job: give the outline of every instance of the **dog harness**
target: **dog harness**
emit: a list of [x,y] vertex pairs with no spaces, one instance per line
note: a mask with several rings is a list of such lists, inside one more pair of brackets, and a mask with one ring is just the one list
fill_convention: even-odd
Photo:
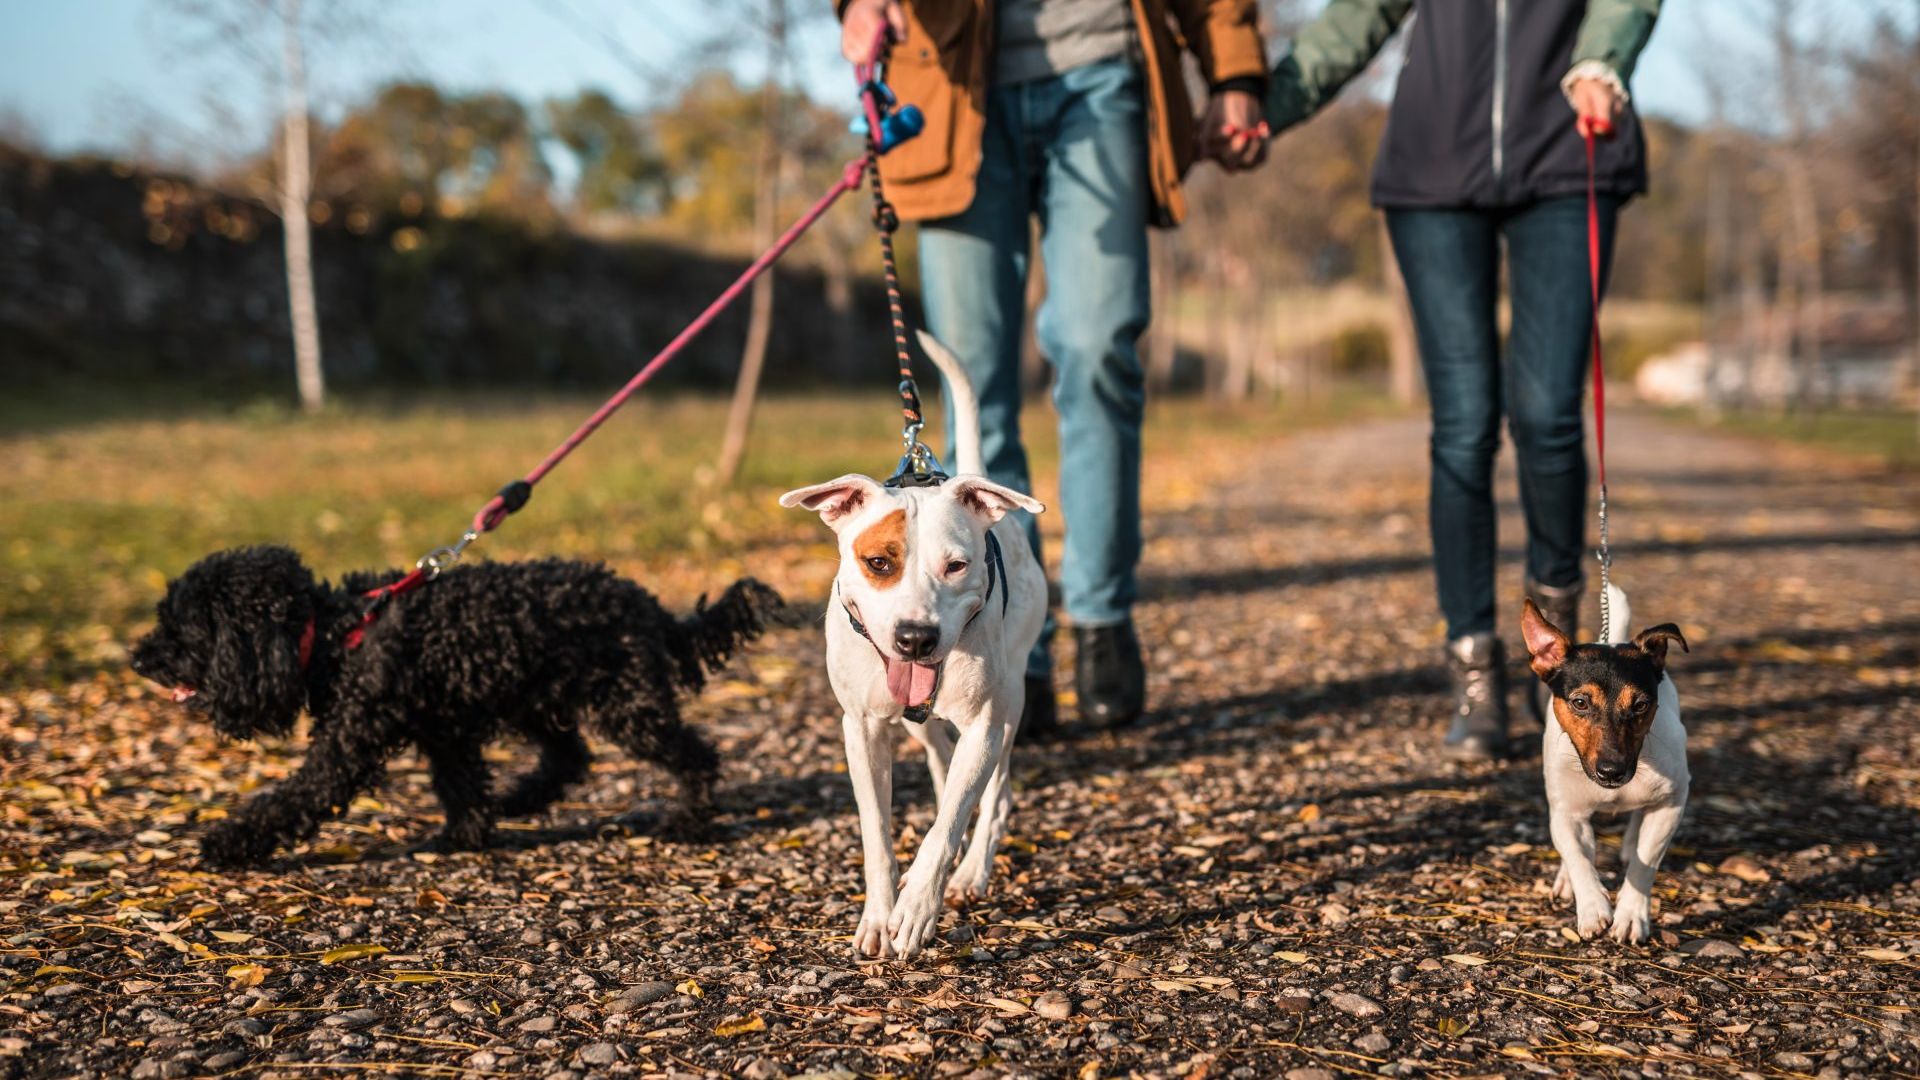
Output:
[[[980,606],[968,620],[962,630],[963,635],[987,608],[997,589],[1000,594],[1002,617],[1006,615],[1010,601],[1010,591],[1000,583],[1006,576],[1002,547],[990,528],[986,534],[987,586]],[[906,462],[903,458],[903,471],[884,483],[889,487],[936,487],[948,478],[938,470],[936,461],[925,471],[905,471]],[[914,723],[924,723],[932,717],[940,689],[944,666],[944,660],[936,669],[934,688],[925,703],[906,707],[902,717]],[[848,602],[842,597],[842,606],[851,628],[873,647],[885,664],[885,654]]]

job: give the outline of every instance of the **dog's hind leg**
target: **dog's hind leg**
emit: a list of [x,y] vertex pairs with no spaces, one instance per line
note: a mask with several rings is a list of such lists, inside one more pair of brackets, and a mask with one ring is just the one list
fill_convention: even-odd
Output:
[[934,790],[936,806],[942,797],[946,775],[951,759],[954,743],[952,730],[946,721],[936,717],[925,723],[918,724],[903,720],[903,724],[925,750],[929,775]]
[[445,814],[445,825],[439,834],[427,843],[428,848],[447,851],[481,850],[489,846],[492,840],[494,806],[489,796],[489,773],[479,743],[470,741],[449,741],[421,747],[428,760],[432,785]]
[[1612,937],[1618,941],[1640,943],[1650,938],[1650,893],[1655,875],[1681,819],[1683,805],[1663,805],[1645,809],[1635,814],[1636,827],[1628,829],[1633,844],[1623,847],[1626,869],[1623,883],[1619,891],[1610,931]]
[[560,797],[568,786],[579,782],[587,776],[591,760],[590,752],[578,728],[545,728],[530,734],[540,751],[540,758],[534,769],[518,777],[514,783],[497,801],[500,815],[510,817],[530,816],[541,812]]

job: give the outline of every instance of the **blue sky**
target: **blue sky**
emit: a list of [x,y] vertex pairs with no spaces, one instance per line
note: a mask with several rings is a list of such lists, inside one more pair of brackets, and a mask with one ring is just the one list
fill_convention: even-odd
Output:
[[[642,102],[710,56],[715,41],[732,41],[724,60],[750,78],[758,76],[763,45],[743,15],[758,6],[750,0],[712,0],[704,4],[654,0],[362,0],[383,10],[376,33],[315,51],[310,59],[319,111],[329,116],[391,78],[424,78],[456,88],[500,87],[529,100],[568,94],[585,86],[599,86],[623,101]],[[144,145],[186,158],[257,146],[267,127],[272,101],[262,84],[184,47],[165,0],[0,0],[0,132],[21,126],[52,150],[122,152]],[[1726,15],[1708,16],[1725,0],[1668,0],[1660,27],[1641,64],[1634,91],[1644,111],[1697,120],[1704,111],[1701,87],[1688,66],[1694,57],[1761,47],[1752,30]],[[837,55],[837,33],[824,0],[791,0],[792,8],[809,14],[798,30],[795,78],[821,96],[842,93],[848,76]],[[312,11],[343,0],[309,0]]]

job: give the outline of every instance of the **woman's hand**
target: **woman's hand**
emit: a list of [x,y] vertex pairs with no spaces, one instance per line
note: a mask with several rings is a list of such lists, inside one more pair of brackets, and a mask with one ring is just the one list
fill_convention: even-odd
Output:
[[900,0],[852,0],[843,11],[842,54],[851,63],[865,63],[872,60],[871,52],[876,36],[883,25],[889,28],[894,41],[904,40],[907,32],[906,16]]
[[1197,153],[1198,158],[1216,160],[1227,172],[1237,172],[1255,168],[1265,160],[1270,136],[1260,99],[1255,94],[1236,90],[1222,90],[1212,96],[1199,125]]
[[1612,134],[1614,117],[1619,113],[1624,104],[1614,87],[1608,80],[1597,78],[1580,78],[1567,87],[1567,95],[1576,113],[1576,129],[1583,135],[1606,136]]

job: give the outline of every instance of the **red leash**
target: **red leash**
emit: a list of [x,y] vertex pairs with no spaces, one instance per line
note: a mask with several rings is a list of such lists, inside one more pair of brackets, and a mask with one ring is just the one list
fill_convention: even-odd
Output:
[[1596,182],[1596,138],[1612,135],[1613,128],[1609,120],[1580,118],[1576,122],[1585,146],[1587,190],[1586,197],[1588,263],[1590,283],[1593,400],[1598,480],[1598,500],[1599,544],[1597,553],[1601,579],[1600,601],[1601,613],[1599,640],[1604,643],[1611,639],[1610,580],[1611,561],[1608,522],[1608,499],[1605,444],[1605,385],[1600,313],[1602,294],[1602,241]]

